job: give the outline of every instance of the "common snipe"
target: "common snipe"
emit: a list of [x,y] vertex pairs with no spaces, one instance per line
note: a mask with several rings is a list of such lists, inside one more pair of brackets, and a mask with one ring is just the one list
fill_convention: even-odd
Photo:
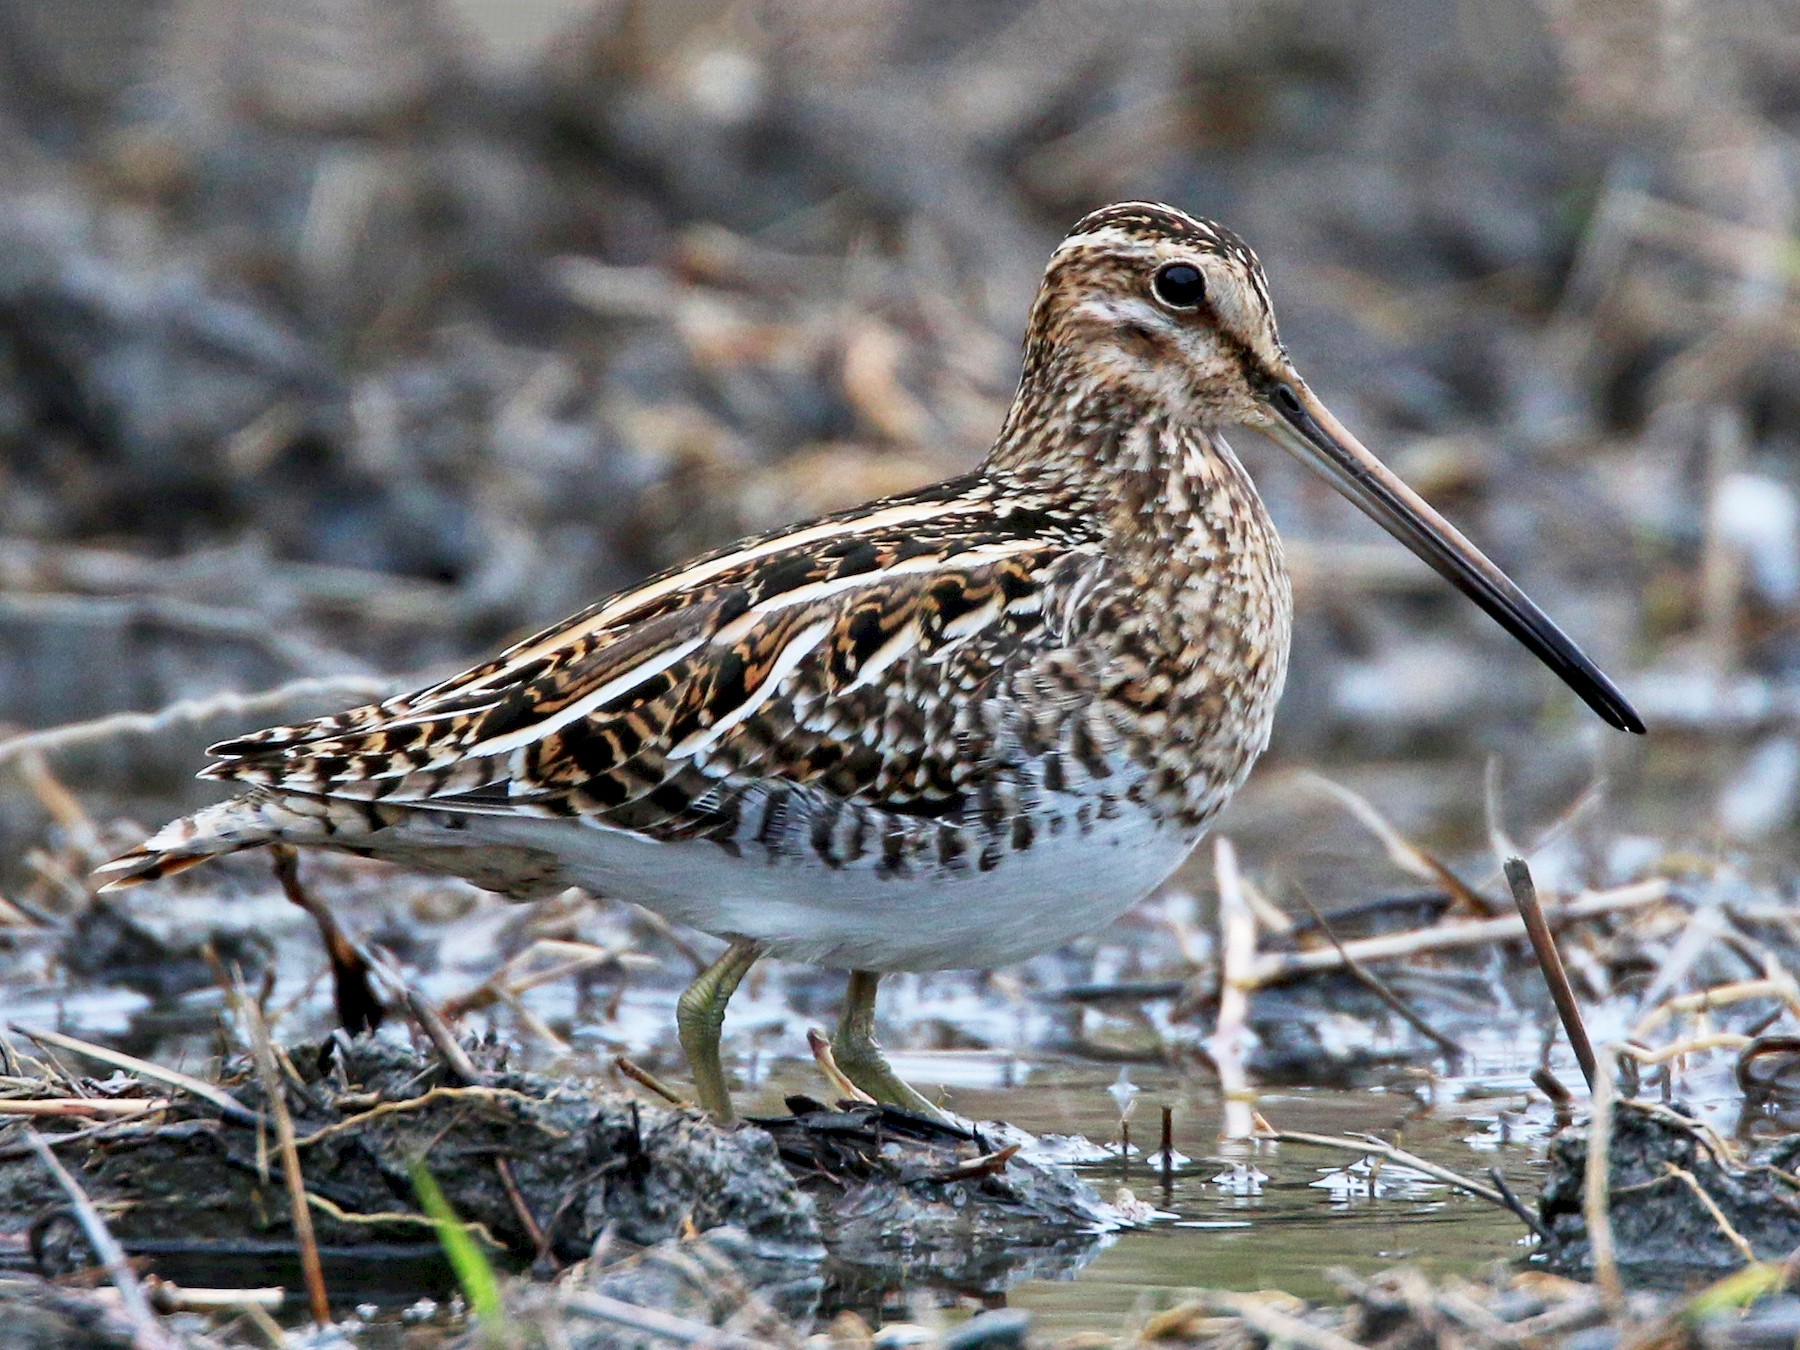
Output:
[[871,1036],[879,972],[999,966],[1050,948],[1112,919],[1176,869],[1266,745],[1287,662],[1292,600],[1280,542],[1255,488],[1220,430],[1250,426],[1299,456],[1497,620],[1615,728],[1644,730],[1625,698],[1514,583],[1346,431],[1298,376],[1279,338],[1259,261],[1232,232],[1166,206],[1126,202],[1087,215],[1054,253],[1031,312],[1018,393],[987,459],[974,473],[726,547],[615,596],[452,679],[371,706],[214,745],[204,775],[248,790],[175,823],[103,869],[111,889],[171,874],[211,856],[268,843],[319,844],[453,874],[518,897],[574,886],[641,904],[731,942],[679,1002],[679,1027],[702,1104],[723,1118],[731,1110],[717,1050],[725,1002],[763,953],[852,971],[835,1057],[847,1076],[882,1101],[924,1105],[888,1068]]

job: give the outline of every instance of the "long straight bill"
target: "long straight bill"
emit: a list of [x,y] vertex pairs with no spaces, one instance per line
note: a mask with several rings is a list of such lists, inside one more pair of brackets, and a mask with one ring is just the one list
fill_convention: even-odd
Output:
[[1646,726],[1616,686],[1526,594],[1475,546],[1357,440],[1301,382],[1278,384],[1269,400],[1270,422],[1260,430],[1327,478],[1342,493],[1477,604],[1546,665],[1605,721],[1622,730],[1642,734]]

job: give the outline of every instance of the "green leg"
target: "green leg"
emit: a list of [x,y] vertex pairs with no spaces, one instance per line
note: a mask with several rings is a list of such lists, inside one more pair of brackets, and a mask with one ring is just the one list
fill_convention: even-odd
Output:
[[726,1005],[748,971],[762,953],[758,943],[738,939],[681,994],[677,1006],[678,1035],[691,1069],[699,1105],[722,1123],[733,1119],[733,1111],[720,1060],[720,1040]]
[[908,1109],[936,1120],[947,1120],[945,1113],[900,1079],[887,1062],[874,1037],[874,1014],[879,973],[855,970],[850,976],[843,1010],[837,1032],[832,1042],[832,1052],[838,1066],[848,1079],[878,1102]]

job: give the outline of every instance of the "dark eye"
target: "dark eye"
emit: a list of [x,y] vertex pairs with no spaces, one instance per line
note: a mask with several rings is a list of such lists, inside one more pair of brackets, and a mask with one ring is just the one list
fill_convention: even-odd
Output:
[[1169,307],[1177,309],[1191,309],[1197,307],[1205,297],[1205,280],[1198,268],[1186,263],[1170,263],[1160,268],[1153,277],[1152,288],[1157,298]]

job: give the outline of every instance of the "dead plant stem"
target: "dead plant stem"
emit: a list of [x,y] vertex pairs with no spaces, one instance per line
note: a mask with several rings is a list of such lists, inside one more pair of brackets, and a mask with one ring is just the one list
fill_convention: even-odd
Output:
[[1622,1310],[1624,1297],[1610,1215],[1610,1146],[1614,1114],[1615,1087],[1610,1055],[1594,1076],[1583,1192],[1584,1218],[1588,1233],[1595,1280],[1609,1308],[1616,1312]]
[[1256,919],[1242,891],[1234,846],[1222,836],[1215,841],[1215,871],[1219,896],[1220,956],[1220,993],[1216,1027],[1206,1044],[1218,1072],[1223,1100],[1221,1139],[1244,1139],[1253,1133],[1252,1107],[1255,1099],[1244,1062],[1250,992],[1254,987],[1252,971],[1256,961]]
[[64,1193],[91,1248],[117,1289],[126,1314],[132,1325],[134,1343],[138,1350],[173,1350],[173,1342],[159,1323],[123,1249],[106,1225],[98,1210],[71,1173],[65,1168],[35,1129],[26,1125],[25,1137],[40,1161]]
[[1384,1004],[1439,1048],[1454,1065],[1467,1059],[1467,1052],[1459,1042],[1438,1031],[1421,1015],[1407,1004],[1384,982],[1348,953],[1326,919],[1303,892],[1299,892],[1299,898],[1324,934],[1343,959],[1345,970],[1380,998]]
[[642,1307],[599,1293],[568,1294],[559,1305],[567,1312],[627,1328],[684,1346],[702,1346],[709,1350],[777,1350],[772,1344],[660,1310]]
[[1752,1245],[1730,1221],[1716,1201],[1704,1188],[1692,1172],[1673,1163],[1665,1161],[1664,1166],[1667,1174],[1683,1183],[1706,1210],[1724,1237],[1737,1251],[1747,1264],[1755,1262],[1757,1257]]
[[331,1323],[330,1305],[300,1162],[292,1118],[287,1105],[285,1084],[269,1033],[260,1010],[239,983],[234,982],[234,999],[251,1041],[256,1071],[274,1123],[282,1168],[313,1321],[321,1328]]
[[149,1079],[179,1088],[211,1104],[236,1123],[257,1126],[263,1122],[258,1114],[251,1111],[222,1089],[190,1076],[109,1048],[86,1042],[54,1031],[30,1029],[13,1024],[10,1029],[40,1044],[63,1049]]
[[[1343,950],[1353,959],[1366,963],[1407,958],[1424,953],[1513,940],[1526,935],[1522,917],[1514,915],[1480,920],[1436,924],[1408,932],[1345,941]],[[1545,911],[1546,921],[1553,925],[1661,903],[1667,899],[1671,890],[1666,879],[1656,878],[1606,891],[1587,893]],[[1265,953],[1259,956],[1252,973],[1253,988],[1344,966],[1344,957],[1333,949],[1321,948],[1307,951]]]
[[1595,1054],[1553,935],[1550,930],[1527,863],[1523,858],[1514,857],[1507,860],[1503,869],[1554,1004],[1583,1075],[1592,1092],[1596,1076]]

